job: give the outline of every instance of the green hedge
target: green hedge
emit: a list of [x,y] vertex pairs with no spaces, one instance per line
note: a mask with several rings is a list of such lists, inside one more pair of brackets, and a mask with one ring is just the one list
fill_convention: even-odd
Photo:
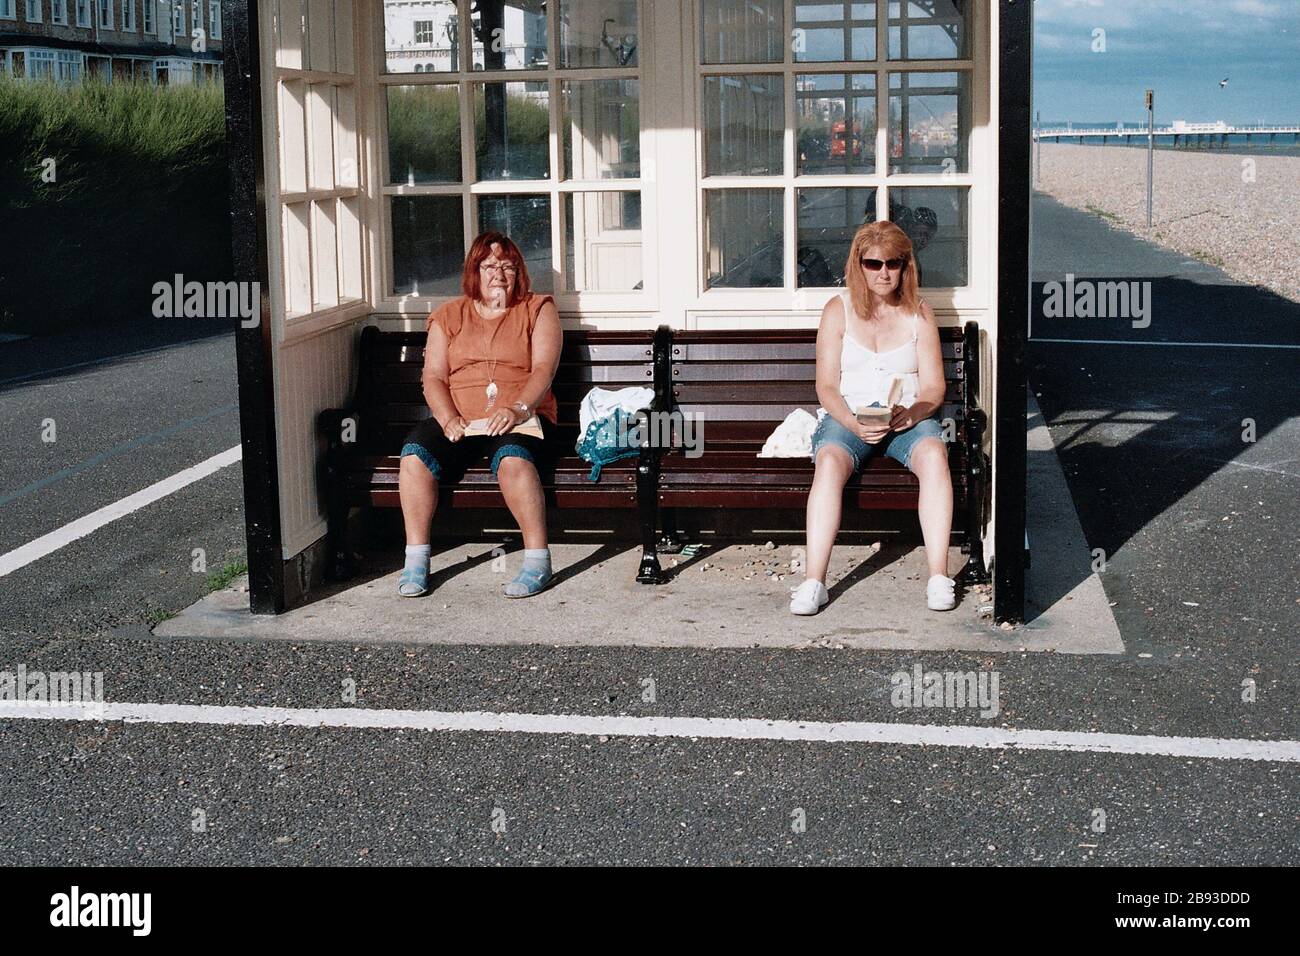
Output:
[[[181,273],[187,281],[228,280],[232,271],[223,97],[214,85],[161,87],[132,83],[105,84],[93,81],[75,87],[0,79],[0,230],[8,250],[0,259],[0,329],[34,334],[152,319],[153,285]],[[54,182],[41,180],[52,159]]]

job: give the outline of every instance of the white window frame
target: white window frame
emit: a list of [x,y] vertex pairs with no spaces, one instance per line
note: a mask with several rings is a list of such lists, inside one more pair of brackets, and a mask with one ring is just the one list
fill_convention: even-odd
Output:
[[113,30],[113,0],[97,0],[98,25],[101,30],[105,29],[109,30]]
[[44,77],[53,80],[57,77],[56,67],[57,61],[54,51],[37,49],[26,49],[24,63],[24,75],[30,79],[36,79],[41,77],[32,67],[37,63],[48,64],[49,72]]
[[[137,24],[135,12],[135,0],[122,0],[121,7],[121,30],[124,32],[137,32]],[[146,4],[149,0],[142,0]]]
[[13,20],[17,20],[17,0],[0,0],[0,19]]
[[85,76],[85,55],[76,51],[58,51],[55,66],[55,76],[58,81],[64,83],[73,83],[80,82]]
[[[552,294],[561,313],[655,313],[659,308],[659,291],[657,189],[646,136],[648,119],[655,106],[645,82],[650,9],[666,0],[637,0],[640,51],[636,67],[559,68],[559,3],[547,3],[548,62],[544,68],[489,71],[473,68],[473,44],[467,0],[459,0],[459,50],[472,52],[459,56],[459,71],[387,73],[382,0],[378,0],[374,28],[374,93],[370,112],[377,136],[377,174],[370,191],[374,207],[380,210],[379,248],[370,281],[375,308],[384,312],[424,316],[449,296],[393,295],[393,252],[390,196],[461,195],[465,249],[478,230],[477,197],[487,194],[536,194],[549,196],[552,262],[556,283]],[[563,81],[634,79],[638,80],[641,133],[641,177],[576,180],[561,178],[563,157],[560,92]],[[472,115],[474,87],[484,82],[546,81],[551,119],[548,140],[551,177],[546,180],[474,181],[474,134],[463,118]],[[567,291],[564,215],[564,195],[602,191],[640,193],[642,289],[633,291]],[[460,182],[416,185],[391,185],[388,167],[386,91],[389,86],[425,85],[456,85],[460,96],[462,177]]]
[[191,0],[190,7],[190,36],[196,30],[202,28],[202,0]]
[[155,15],[155,6],[156,0],[142,0],[141,16],[142,24],[142,33],[146,35],[157,35],[157,19]]
[[68,25],[68,0],[50,0],[50,23],[56,25]]
[[222,35],[221,5],[220,0],[209,0],[208,7],[209,39],[216,40],[220,40]]
[[29,23],[43,23],[43,7],[42,0],[25,0],[25,21]]
[[185,29],[185,9],[183,0],[174,0],[173,7],[172,25],[173,31],[173,43],[179,43],[187,35]]

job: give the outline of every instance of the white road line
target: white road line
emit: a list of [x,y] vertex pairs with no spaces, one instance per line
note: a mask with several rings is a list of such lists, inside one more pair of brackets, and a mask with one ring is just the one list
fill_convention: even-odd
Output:
[[0,719],[25,719],[166,724],[199,724],[228,726],[387,729],[460,732],[549,734],[591,736],[656,737],[889,744],[987,749],[1045,750],[1292,763],[1300,763],[1300,741],[1147,736],[1084,732],[888,723],[795,721],[734,718],[645,717],[475,712],[448,712],[347,708],[326,709],[110,702],[78,704],[49,704],[0,701]]
[[243,447],[236,446],[61,527],[7,553],[0,555],[0,577],[7,575],[118,519],[144,507],[221,469],[241,460]]
[[1223,348],[1249,348],[1295,350],[1300,350],[1300,344],[1235,343],[1215,342],[1192,342],[1141,340],[1116,340],[1053,338],[1034,337],[1029,338],[1030,342],[1061,344],[1130,345]]

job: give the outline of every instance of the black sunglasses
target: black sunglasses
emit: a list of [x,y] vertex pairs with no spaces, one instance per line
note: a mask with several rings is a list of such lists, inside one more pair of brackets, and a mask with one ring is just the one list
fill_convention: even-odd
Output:
[[860,261],[861,265],[869,271],[879,271],[882,267],[886,267],[891,271],[897,271],[903,268],[909,260],[905,257],[898,257],[887,260],[883,260],[874,258],[862,258]]

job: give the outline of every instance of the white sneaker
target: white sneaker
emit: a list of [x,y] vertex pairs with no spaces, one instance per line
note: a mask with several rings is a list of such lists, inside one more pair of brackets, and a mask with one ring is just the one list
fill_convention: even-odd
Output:
[[815,614],[828,603],[829,597],[828,591],[822,582],[812,579],[807,579],[795,588],[794,587],[789,609],[793,614],[806,616]]
[[930,577],[927,584],[927,604],[930,610],[941,611],[951,610],[956,606],[955,585],[954,579],[937,574]]

